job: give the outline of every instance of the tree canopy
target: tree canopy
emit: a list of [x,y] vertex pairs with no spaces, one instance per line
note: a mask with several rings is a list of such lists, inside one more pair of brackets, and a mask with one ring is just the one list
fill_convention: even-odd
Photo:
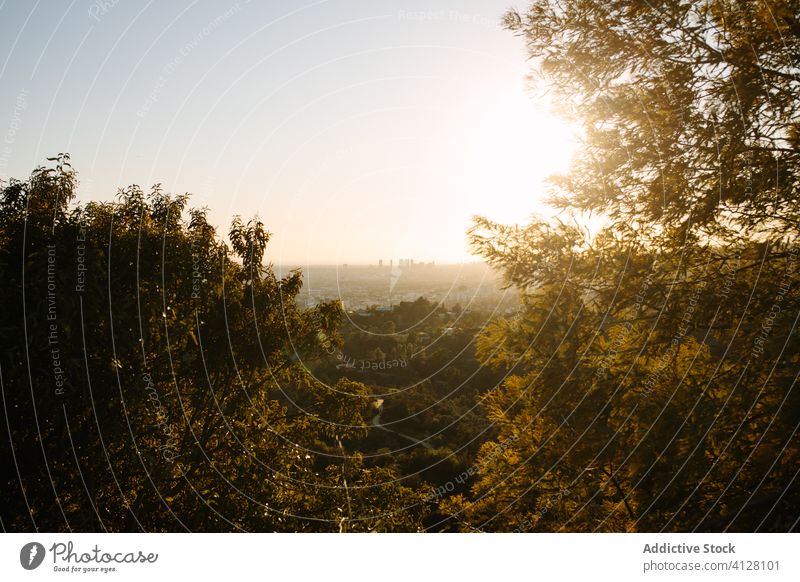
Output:
[[[498,438],[484,444],[478,459],[479,476],[469,493],[446,500],[443,508],[464,530],[517,531],[787,531],[797,528],[800,506],[798,438],[800,347],[796,326],[799,313],[798,126],[800,122],[800,22],[797,2],[580,1],[564,2],[538,0],[524,12],[509,11],[503,22],[526,42],[533,65],[531,82],[550,88],[562,112],[581,124],[584,142],[570,172],[552,179],[550,201],[577,221],[534,221],[526,227],[509,227],[478,218],[471,232],[474,247],[524,294],[519,315],[495,322],[478,338],[478,347],[496,366],[515,371],[502,386],[483,397],[487,417],[501,429]],[[579,221],[591,213],[602,215],[600,232],[589,232]]]
[[3,308],[0,318],[1,365],[5,434],[3,441],[4,527],[15,530],[73,531],[385,531],[417,529],[420,509],[414,493],[400,483],[390,467],[365,467],[361,455],[348,444],[365,433],[369,400],[365,385],[344,379],[332,386],[316,380],[304,364],[322,355],[321,334],[336,341],[342,310],[337,301],[300,311],[294,300],[302,285],[299,271],[279,279],[264,261],[269,235],[260,221],[233,220],[227,245],[216,234],[203,209],[188,209],[188,195],[168,196],[156,185],[146,194],[136,185],[120,191],[116,202],[71,205],[77,178],[63,154],[48,168],[38,168],[26,182],[13,181],[3,189],[0,204],[0,273]]

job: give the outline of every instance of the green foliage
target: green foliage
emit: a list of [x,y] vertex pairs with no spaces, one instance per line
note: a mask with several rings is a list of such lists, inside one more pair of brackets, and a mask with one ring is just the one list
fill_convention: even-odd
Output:
[[797,2],[555,2],[536,0],[524,14],[509,12],[505,24],[524,38],[534,63],[534,82],[543,79],[584,129],[585,145],[569,174],[553,179],[551,200],[570,214],[602,213],[606,226],[593,237],[575,224],[536,222],[520,229],[477,219],[471,234],[475,249],[523,293],[521,314],[492,323],[478,339],[479,352],[500,368],[515,371],[500,388],[483,397],[487,418],[499,428],[499,436],[478,454],[479,477],[469,492],[441,502],[441,509],[465,530],[537,531],[787,531],[797,527],[800,510],[797,371],[800,363],[796,326],[800,297],[800,219],[797,128],[800,121],[800,25]]
[[187,208],[189,196],[168,196],[156,185],[147,195],[136,185],[120,191],[117,202],[70,205],[77,180],[66,155],[58,157],[53,168],[38,168],[27,182],[14,181],[3,188],[0,203],[0,277],[3,281],[0,335],[4,417],[3,478],[7,498],[2,511],[3,524],[9,530],[80,531],[392,531],[415,530],[420,519],[419,496],[399,482],[390,468],[365,467],[359,454],[348,450],[347,444],[366,434],[368,395],[365,385],[344,379],[331,386],[318,381],[299,363],[322,356],[321,337],[334,336],[343,314],[339,303],[322,304],[311,310],[298,310],[295,299],[303,283],[299,271],[280,279],[263,262],[269,237],[261,221],[233,221],[227,246],[207,221],[205,210]]

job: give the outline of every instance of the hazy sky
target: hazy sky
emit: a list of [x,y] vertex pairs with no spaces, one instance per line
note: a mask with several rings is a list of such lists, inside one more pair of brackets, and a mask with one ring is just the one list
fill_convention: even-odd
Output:
[[0,1],[0,177],[25,177],[48,156],[68,150],[80,177],[79,199],[111,199],[120,185],[162,183],[168,192],[192,192],[194,206],[209,205],[211,220],[225,231],[232,215],[260,215],[274,235],[267,257],[275,263],[367,263],[400,258],[446,262],[470,260],[464,232],[474,213],[516,223],[538,209],[542,177],[563,163],[570,143],[565,129],[525,95],[526,58],[523,41],[498,27],[509,0],[252,2],[150,2],[127,0],[50,2]]

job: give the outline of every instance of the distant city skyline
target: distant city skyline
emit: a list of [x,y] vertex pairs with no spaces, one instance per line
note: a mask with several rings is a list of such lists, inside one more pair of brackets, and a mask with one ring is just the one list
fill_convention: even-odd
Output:
[[542,180],[549,172],[564,168],[572,144],[569,127],[547,115],[544,102],[535,103],[526,92],[527,57],[523,41],[498,26],[508,1],[441,1],[432,10],[429,2],[322,1],[298,7],[272,3],[189,1],[169,3],[79,1],[64,7],[24,3],[4,4],[0,21],[0,44],[8,57],[0,66],[0,150],[0,178],[23,178],[57,152],[69,151],[79,176],[78,201],[113,199],[118,188],[135,183],[146,189],[158,182],[171,193],[192,192],[192,206],[208,206],[210,220],[224,237],[233,214],[247,219],[257,213],[274,236],[265,258],[277,264],[367,264],[388,257],[455,263],[472,260],[465,233],[474,215],[523,224],[531,212],[542,212]]
[[287,262],[273,263],[280,270],[286,270],[299,267],[335,267],[344,268],[349,267],[368,268],[372,267],[385,269],[398,268],[423,267],[437,266],[448,267],[482,265],[486,265],[486,262],[479,258],[475,257],[470,257],[464,261],[420,261],[414,260],[413,264],[408,264],[400,262],[402,260],[383,260],[382,264],[380,259],[373,261],[325,262],[313,262],[313,261],[301,263],[288,261]]

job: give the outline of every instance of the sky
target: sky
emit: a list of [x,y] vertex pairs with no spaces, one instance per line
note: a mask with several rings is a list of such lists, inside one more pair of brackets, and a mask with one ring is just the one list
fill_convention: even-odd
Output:
[[0,178],[25,178],[49,156],[69,151],[80,181],[78,201],[113,199],[119,187],[160,183],[168,193],[191,192],[191,206],[208,206],[210,219],[224,235],[233,215],[249,218],[257,213],[273,234],[266,258],[276,264],[372,264],[381,259],[451,262],[477,260],[470,253],[465,232],[475,214],[508,223],[524,223],[531,213],[549,213],[542,203],[545,176],[565,169],[575,142],[568,125],[550,115],[540,86],[531,94],[524,40],[500,28],[501,15],[514,4],[506,0],[411,1],[321,0],[306,2],[75,0],[71,2],[0,0]]

